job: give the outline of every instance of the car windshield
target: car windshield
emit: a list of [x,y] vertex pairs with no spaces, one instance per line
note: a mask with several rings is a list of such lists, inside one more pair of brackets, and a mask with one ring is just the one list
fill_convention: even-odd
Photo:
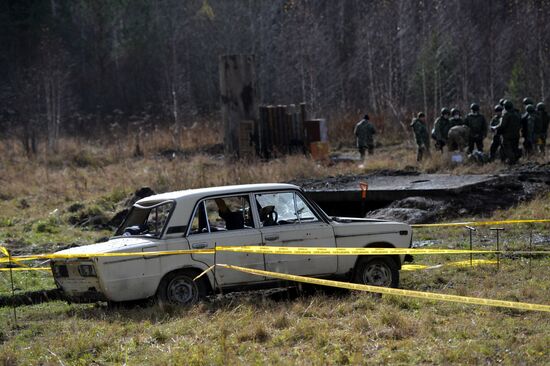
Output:
[[161,236],[166,225],[170,214],[174,205],[174,201],[165,201],[163,202],[149,202],[145,204],[135,204],[132,208],[125,221],[117,231],[114,236],[138,236],[159,237]]

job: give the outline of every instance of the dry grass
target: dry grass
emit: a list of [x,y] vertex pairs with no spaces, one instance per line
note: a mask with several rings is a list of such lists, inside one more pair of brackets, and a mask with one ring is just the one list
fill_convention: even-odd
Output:
[[[224,298],[186,310],[176,309],[167,312],[155,307],[116,310],[94,305],[69,305],[58,302],[19,309],[19,330],[10,329],[9,309],[0,310],[3,325],[1,329],[0,362],[20,364],[53,363],[83,364],[108,364],[112,363],[168,365],[175,364],[348,364],[410,364],[427,363],[431,364],[466,363],[544,364],[549,356],[550,337],[547,330],[550,323],[547,314],[417,300],[386,296],[381,299],[362,293],[331,292],[311,295],[283,301],[266,299],[259,294],[228,299]],[[405,274],[402,287],[448,293],[466,292],[466,295],[538,302],[548,302],[548,260],[538,260],[533,267],[536,277],[530,277],[525,267],[513,261],[507,262],[499,273],[491,268],[431,271]],[[530,289],[525,295],[521,289]]]
[[[550,356],[550,320],[545,313],[529,312],[409,299],[390,296],[379,298],[367,294],[329,291],[288,300],[275,300],[260,293],[222,298],[187,309],[149,307],[128,309],[112,309],[102,305],[73,305],[57,302],[18,308],[19,328],[14,329],[10,309],[0,307],[0,364],[69,364],[74,365],[107,364],[207,365],[216,364],[504,364],[546,364]],[[155,135],[156,142],[146,146],[143,158],[133,158],[133,139],[122,140],[120,146],[112,147],[68,141],[58,155],[28,160],[16,154],[0,154],[0,240],[57,246],[73,242],[84,243],[106,234],[72,227],[62,222],[68,206],[76,201],[106,210],[123,197],[142,186],[150,186],[157,192],[206,186],[260,182],[275,182],[340,174],[357,174],[380,169],[404,169],[408,166],[416,166],[414,146],[405,144],[378,147],[362,169],[356,164],[326,166],[301,156],[291,156],[266,163],[254,160],[234,163],[203,154],[179,156],[172,160],[160,157],[157,153],[171,147],[171,135]],[[529,260],[522,258],[504,258],[499,272],[493,267],[459,268],[446,267],[436,270],[402,273],[401,287],[418,290],[548,304],[550,291],[549,258],[542,257]],[[415,240],[430,240],[442,247],[465,247],[468,233],[462,228],[444,230],[424,229],[415,231]],[[550,217],[550,195],[543,196],[507,211],[496,212],[492,218]],[[494,171],[505,167],[497,163],[481,167],[476,165],[450,166],[436,154],[417,167],[424,171],[442,171],[454,174]],[[17,275],[16,282],[21,291],[53,287],[51,279],[37,273]],[[530,226],[508,228],[503,238],[507,247],[524,246],[529,237]],[[219,141],[219,135],[184,135],[188,146],[201,146]],[[485,228],[476,233],[475,246],[490,247],[494,246],[494,234]],[[417,257],[418,262],[432,264],[463,258],[437,257]],[[540,237],[548,236],[548,225],[531,227]],[[4,274],[0,274],[0,292],[7,292],[9,284]]]

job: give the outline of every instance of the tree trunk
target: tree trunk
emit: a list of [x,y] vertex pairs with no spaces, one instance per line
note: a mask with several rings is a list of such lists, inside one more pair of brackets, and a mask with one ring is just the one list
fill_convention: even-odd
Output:
[[421,74],[422,72],[422,81],[423,101],[423,111],[426,115],[428,112],[427,93],[426,76],[425,65],[426,64],[422,63]]
[[369,77],[369,86],[370,96],[369,96],[371,107],[373,111],[373,113],[377,113],[376,97],[375,92],[374,76],[373,65],[373,54],[371,45],[368,34],[367,36],[367,44],[368,62],[367,62]]

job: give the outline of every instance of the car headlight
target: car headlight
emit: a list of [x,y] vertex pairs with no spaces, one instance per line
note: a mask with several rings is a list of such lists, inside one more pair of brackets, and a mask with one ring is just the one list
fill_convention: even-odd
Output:
[[52,267],[52,272],[55,278],[56,277],[68,277],[68,269],[66,265],[53,264]]
[[94,277],[96,276],[96,272],[94,267],[91,265],[84,264],[78,266],[78,270],[79,274],[83,277]]

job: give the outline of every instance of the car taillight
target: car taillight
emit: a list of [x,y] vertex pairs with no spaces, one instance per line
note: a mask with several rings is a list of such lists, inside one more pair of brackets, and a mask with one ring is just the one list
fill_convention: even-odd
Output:
[[78,268],[79,274],[83,277],[95,277],[96,275],[95,268],[92,266],[94,265],[79,265]]
[[55,278],[56,277],[68,277],[68,269],[66,265],[62,265],[54,264],[52,266],[52,272]]

